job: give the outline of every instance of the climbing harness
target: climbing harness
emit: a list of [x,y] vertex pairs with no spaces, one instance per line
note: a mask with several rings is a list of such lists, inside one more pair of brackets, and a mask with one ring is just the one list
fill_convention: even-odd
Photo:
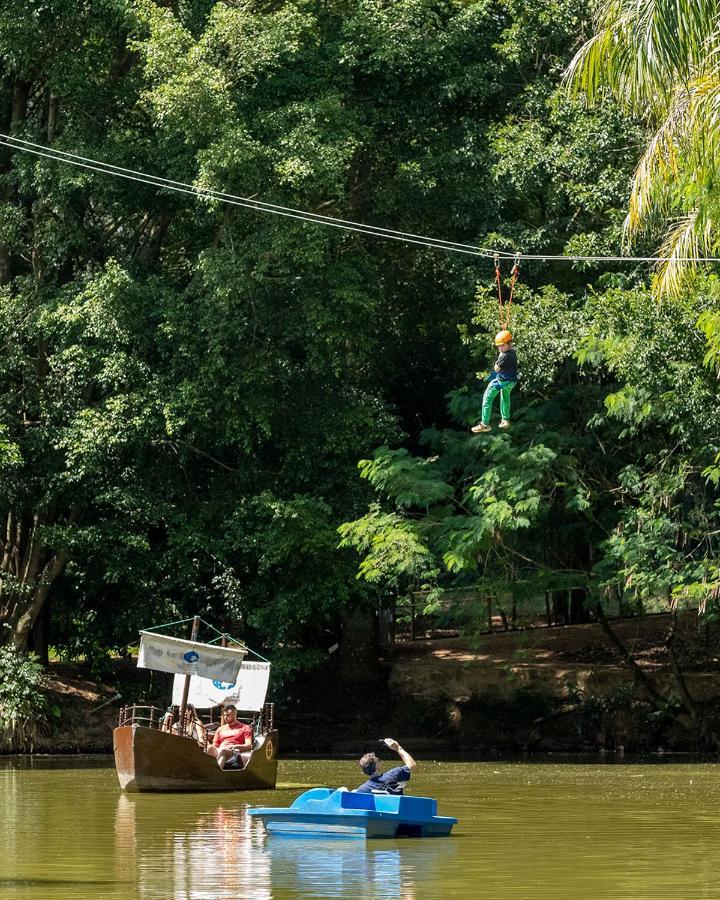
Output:
[[495,279],[498,293],[499,311],[499,323],[502,330],[510,330],[510,322],[514,292],[515,286],[519,277],[520,271],[520,253],[516,253],[513,266],[511,272],[508,301],[504,302],[503,291],[502,276],[500,268],[500,258],[498,253],[494,254],[495,274]]

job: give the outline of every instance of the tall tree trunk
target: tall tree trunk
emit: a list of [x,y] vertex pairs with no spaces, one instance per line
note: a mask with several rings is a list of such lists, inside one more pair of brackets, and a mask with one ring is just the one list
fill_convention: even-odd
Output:
[[12,98],[10,127],[12,129],[24,120],[27,112],[27,107],[31,86],[29,82],[23,81],[19,81],[14,84]]
[[374,611],[362,605],[358,605],[346,611],[342,621],[342,629],[339,659],[339,675],[344,682],[354,684],[366,683],[375,679],[379,671],[377,629],[376,616]]
[[695,724],[699,718],[699,707],[690,693],[679,663],[676,650],[677,624],[677,610],[673,609],[671,613],[671,621],[666,640],[666,647],[669,655],[670,665],[681,702]]
[[150,221],[141,240],[141,244],[137,253],[137,260],[142,264],[146,266],[154,265],[158,260],[160,256],[163,242],[171,223],[171,216],[166,212],[162,212],[155,219]]
[[678,714],[673,710],[670,698],[664,696],[656,687],[647,675],[638,664],[632,653],[613,629],[606,617],[601,603],[599,600],[595,606],[595,612],[599,623],[604,633],[617,652],[623,664],[627,667],[635,682],[640,687],[650,696],[657,708],[670,717],[685,726],[689,724],[687,714]]
[[30,649],[39,657],[40,661],[45,668],[48,668],[49,662],[49,623],[52,597],[49,597],[44,604],[41,612],[31,631],[28,644]]
[[[30,89],[30,83],[18,80],[13,86],[10,120],[6,126],[10,132],[25,119]],[[10,254],[7,244],[0,242],[0,286],[7,284],[11,278],[11,265]],[[0,194],[0,200],[7,202],[13,197],[13,190],[10,178]],[[6,151],[6,160],[2,168],[5,173],[10,172],[11,164],[9,151]]]
[[[39,514],[35,514],[30,521],[24,522],[21,516],[12,511],[7,515],[5,537],[0,566],[0,644],[8,644],[22,651],[27,649],[32,632],[39,620],[53,585],[64,570],[66,562],[66,552],[45,546],[42,539],[42,527],[48,523]],[[68,524],[76,520],[75,512],[71,511],[67,519]]]
[[66,561],[66,555],[62,551],[53,555],[44,566],[37,581],[32,587],[28,585],[26,592],[30,594],[29,599],[18,604],[11,628],[8,642],[18,650],[23,651],[27,650],[31,632],[41,613],[46,602],[52,586],[64,569]]
[[570,610],[569,614],[570,618],[570,624],[581,624],[588,623],[590,619],[589,611],[586,604],[587,596],[587,590],[584,588],[574,588],[570,590]]
[[47,131],[47,141],[50,146],[54,142],[56,133],[59,111],[59,99],[55,94],[50,93],[48,104]]

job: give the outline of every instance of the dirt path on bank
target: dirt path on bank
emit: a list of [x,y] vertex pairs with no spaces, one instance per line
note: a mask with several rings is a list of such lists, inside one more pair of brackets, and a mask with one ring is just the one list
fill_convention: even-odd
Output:
[[[390,677],[390,689],[396,693],[432,701],[446,699],[462,702],[477,694],[509,699],[520,688],[537,689],[563,698],[574,694],[607,696],[631,681],[630,673],[598,623],[568,626],[546,627],[481,635],[474,639],[445,637],[399,643]],[[692,695],[699,700],[720,696],[720,644],[717,635],[698,629],[696,614],[690,613],[679,616],[676,639],[676,652]],[[662,692],[672,690],[673,682],[666,642],[671,616],[660,614],[641,618],[611,620],[611,626],[642,668]]]
[[[519,664],[526,666],[617,665],[617,653],[597,623],[576,625],[534,628],[480,635],[473,639],[465,637],[444,637],[398,642],[396,649],[399,658],[433,656],[439,659],[483,663],[489,666]],[[610,625],[643,668],[651,671],[666,668],[669,662],[665,643],[670,623],[670,615],[660,614],[637,618],[610,620]],[[698,631],[696,614],[688,613],[679,617],[677,634],[684,665],[692,670],[720,671],[718,655],[720,644],[716,635],[712,635],[706,650],[706,633]]]

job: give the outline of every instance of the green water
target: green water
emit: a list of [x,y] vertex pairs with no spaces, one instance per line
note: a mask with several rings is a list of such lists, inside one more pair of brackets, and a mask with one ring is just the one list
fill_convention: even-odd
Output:
[[486,898],[494,900],[642,900],[720,898],[717,851],[720,834],[720,764],[631,765],[510,763],[420,763],[411,792],[438,797],[441,813],[459,817],[454,835],[449,839],[370,842],[266,838],[260,824],[250,820],[245,811],[248,804],[288,805],[306,784],[354,785],[360,780],[353,761],[282,761],[279,777],[289,786],[275,792],[211,795],[123,795],[107,758],[0,759],[0,898],[16,900],[126,900],[222,900],[286,898]]

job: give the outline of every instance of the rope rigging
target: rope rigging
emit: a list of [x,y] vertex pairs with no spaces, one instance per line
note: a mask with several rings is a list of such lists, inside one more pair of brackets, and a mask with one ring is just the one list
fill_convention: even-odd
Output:
[[498,293],[499,313],[499,322],[501,330],[506,331],[510,331],[510,325],[513,299],[515,287],[520,274],[520,262],[521,256],[519,252],[515,254],[513,266],[511,272],[509,288],[509,294],[507,302],[504,301],[503,292],[502,276],[500,266],[500,257],[497,252],[494,256],[495,278]]

